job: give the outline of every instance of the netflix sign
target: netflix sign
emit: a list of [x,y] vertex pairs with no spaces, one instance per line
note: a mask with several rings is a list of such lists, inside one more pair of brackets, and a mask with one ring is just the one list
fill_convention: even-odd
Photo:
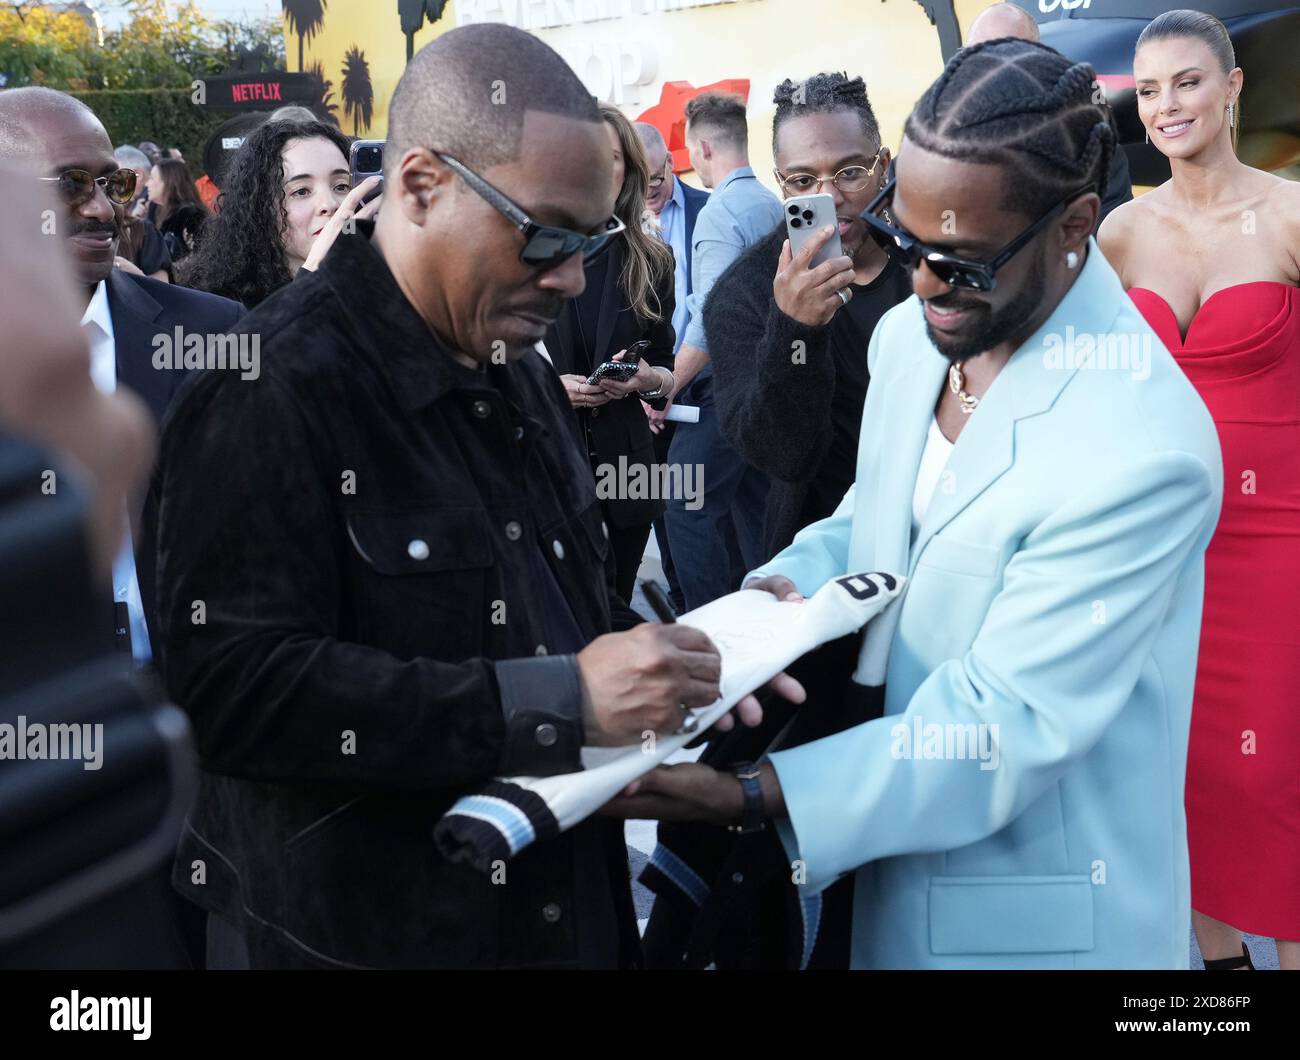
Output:
[[202,105],[210,109],[225,111],[266,110],[289,104],[312,105],[320,96],[320,84],[312,74],[271,72],[217,76],[204,79],[204,96]]

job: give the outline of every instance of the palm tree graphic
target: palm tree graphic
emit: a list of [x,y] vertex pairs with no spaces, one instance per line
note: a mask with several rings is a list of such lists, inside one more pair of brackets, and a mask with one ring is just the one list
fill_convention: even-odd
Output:
[[443,15],[447,0],[398,0],[399,17],[402,30],[406,37],[406,60],[409,64],[414,52],[414,36],[422,26],[426,18],[431,23],[438,22]]
[[345,55],[342,71],[342,83],[341,88],[345,116],[353,121],[354,135],[360,135],[369,129],[372,119],[374,98],[368,63],[363,53],[354,44]]
[[298,36],[299,54],[299,72],[304,71],[304,40],[312,38],[322,28],[327,4],[325,0],[281,0],[283,11],[288,20],[288,30]]
[[317,80],[319,87],[319,96],[317,102],[310,108],[322,119],[337,127],[339,123],[336,112],[336,105],[332,97],[333,82],[326,79],[322,64],[318,61],[307,71]]

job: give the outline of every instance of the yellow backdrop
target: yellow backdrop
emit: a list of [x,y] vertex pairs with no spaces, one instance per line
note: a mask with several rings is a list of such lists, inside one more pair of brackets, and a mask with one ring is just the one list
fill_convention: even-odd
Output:
[[[943,67],[938,34],[916,0],[451,0],[437,23],[425,23],[413,39],[416,50],[452,27],[479,21],[506,22],[534,32],[563,55],[596,96],[616,102],[633,120],[658,103],[666,82],[686,82],[695,87],[737,78],[750,80],[751,159],[759,176],[771,183],[770,129],[773,87],[788,76],[797,79],[819,71],[840,70],[863,76],[886,143],[895,148],[910,107]],[[301,40],[305,68],[321,65],[341,127],[347,134],[383,138],[389,99],[405,65],[406,43],[394,0],[314,0],[301,6],[309,23],[314,9],[323,8],[321,20]],[[354,101],[365,96],[358,59],[364,59],[372,98],[372,115],[368,127]],[[290,69],[297,69],[300,39],[286,15],[286,42]],[[957,0],[956,12],[963,27],[989,0]]]

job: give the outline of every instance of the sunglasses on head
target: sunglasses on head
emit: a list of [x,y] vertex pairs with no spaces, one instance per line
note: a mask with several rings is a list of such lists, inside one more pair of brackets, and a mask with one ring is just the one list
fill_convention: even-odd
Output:
[[77,207],[83,205],[93,197],[97,185],[104,190],[110,201],[118,205],[126,205],[134,198],[138,175],[134,170],[123,168],[104,176],[96,177],[84,169],[70,169],[52,177],[40,177],[41,181],[57,183],[57,191],[67,205]]
[[915,269],[922,260],[940,281],[950,286],[988,292],[996,289],[996,273],[1003,267],[1076,197],[1083,193],[1082,189],[1073,191],[986,261],[977,261],[948,253],[918,239],[895,222],[885,220],[877,214],[892,198],[896,185],[896,176],[892,161],[886,183],[861,216],[870,234],[889,257],[910,271]]
[[545,268],[554,266],[581,252],[585,260],[590,260],[607,250],[613,237],[624,231],[626,226],[616,217],[611,217],[597,234],[578,233],[568,229],[536,223],[515,203],[464,164],[449,155],[435,151],[435,155],[460,176],[480,196],[511,222],[524,236],[525,241],[520,253],[520,261],[532,267]]

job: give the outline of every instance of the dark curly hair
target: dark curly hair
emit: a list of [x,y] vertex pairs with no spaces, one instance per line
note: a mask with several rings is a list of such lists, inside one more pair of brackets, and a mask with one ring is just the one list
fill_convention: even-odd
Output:
[[218,212],[205,227],[198,246],[178,271],[181,284],[231,298],[251,308],[292,280],[281,235],[287,222],[283,184],[284,177],[282,156],[285,145],[294,139],[329,139],[347,158],[351,141],[335,127],[316,120],[276,120],[265,123],[248,136],[228,168],[218,202]]
[[946,157],[1002,166],[1007,174],[1003,206],[1036,218],[1070,191],[1094,191],[1104,198],[1110,161],[1117,144],[1116,132],[1090,64],[1072,61],[1044,44],[1002,37],[958,50],[915,106],[904,127],[904,136],[924,149]]
[[817,73],[803,81],[785,80],[774,91],[775,112],[773,119],[773,154],[776,154],[779,129],[789,119],[807,114],[846,111],[856,112],[865,138],[869,144],[880,147],[881,137],[878,123],[868,99],[865,83],[860,76],[851,79],[843,72]]

